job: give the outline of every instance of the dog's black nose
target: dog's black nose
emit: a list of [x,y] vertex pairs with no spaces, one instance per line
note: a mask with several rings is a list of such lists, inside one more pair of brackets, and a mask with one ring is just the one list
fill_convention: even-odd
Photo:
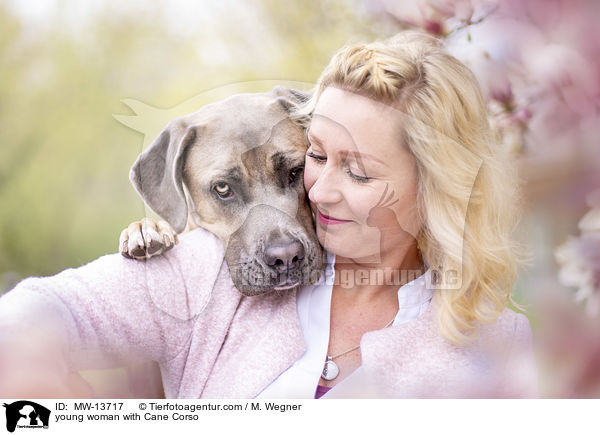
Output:
[[304,247],[299,241],[295,240],[290,242],[284,242],[280,241],[272,242],[268,245],[264,252],[264,260],[267,265],[276,270],[281,272],[298,268],[304,258]]

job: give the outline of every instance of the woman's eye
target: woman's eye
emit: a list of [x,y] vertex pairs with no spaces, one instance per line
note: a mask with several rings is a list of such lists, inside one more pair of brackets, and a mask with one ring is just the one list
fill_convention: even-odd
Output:
[[347,169],[347,173],[351,178],[354,181],[360,183],[366,183],[370,181],[372,179],[369,177],[365,177],[354,174],[350,169]]
[[302,171],[304,168],[305,167],[301,165],[301,166],[296,167],[291,170],[290,171],[288,179],[289,183],[290,184],[294,183],[298,178],[298,176]]
[[233,196],[233,192],[232,190],[228,184],[223,182],[220,182],[215,184],[213,188],[217,195],[222,199],[228,199],[232,197]]
[[309,157],[321,163],[322,162],[324,162],[328,159],[324,156],[321,156],[317,155],[312,152],[308,152],[307,155]]

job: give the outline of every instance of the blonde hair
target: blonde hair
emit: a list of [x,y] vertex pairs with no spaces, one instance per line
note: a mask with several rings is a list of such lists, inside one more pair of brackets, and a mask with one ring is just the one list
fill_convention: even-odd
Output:
[[[403,141],[415,158],[418,176],[418,192],[417,207],[423,226],[416,240],[424,259],[440,279],[436,286],[433,300],[437,307],[439,332],[448,341],[459,344],[467,343],[477,337],[477,322],[492,323],[499,317],[509,301],[519,307],[512,299],[511,292],[520,258],[520,246],[512,240],[512,233],[517,223],[518,185],[515,165],[508,151],[500,147],[498,139],[491,130],[485,103],[476,78],[466,66],[443,50],[440,42],[431,36],[415,32],[404,32],[388,40],[347,46],[338,51],[320,76],[314,94],[294,115],[295,120],[306,126],[321,94],[329,86],[341,88],[393,105],[402,115]],[[458,276],[458,286],[451,282],[451,276]]]

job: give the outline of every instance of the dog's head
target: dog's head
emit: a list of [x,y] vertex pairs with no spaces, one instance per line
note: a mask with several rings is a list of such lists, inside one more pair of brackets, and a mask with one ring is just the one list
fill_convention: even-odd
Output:
[[283,290],[314,282],[319,278],[323,261],[323,255],[315,233],[311,213],[303,184],[304,159],[307,143],[303,128],[289,119],[289,111],[308,96],[299,92],[279,87],[267,93],[236,95],[220,102],[209,105],[194,113],[173,120],[138,158],[131,171],[131,181],[146,203],[177,231],[201,227],[215,234],[224,244],[225,256],[234,284],[245,295],[261,294],[273,290]]

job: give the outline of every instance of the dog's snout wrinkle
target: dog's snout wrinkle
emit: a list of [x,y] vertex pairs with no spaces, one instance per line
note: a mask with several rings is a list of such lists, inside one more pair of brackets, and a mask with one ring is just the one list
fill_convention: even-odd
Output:
[[303,244],[296,240],[291,241],[278,241],[270,243],[266,248],[264,252],[264,262],[270,267],[280,272],[292,270],[299,268],[304,258],[305,253]]

